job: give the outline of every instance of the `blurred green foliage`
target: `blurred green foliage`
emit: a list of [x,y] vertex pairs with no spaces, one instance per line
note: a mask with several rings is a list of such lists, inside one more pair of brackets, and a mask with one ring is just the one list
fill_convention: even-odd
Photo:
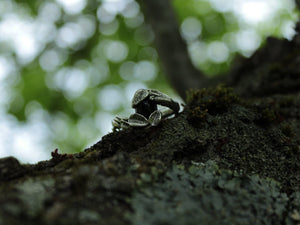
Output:
[[[86,0],[67,1],[59,0],[40,0],[34,1],[14,0],[9,0],[0,2],[0,30],[4,35],[0,40],[0,55],[4,60],[2,67],[7,66],[11,68],[4,76],[5,89],[9,94],[1,103],[8,113],[12,114],[20,121],[26,121],[38,112],[42,114],[41,121],[46,124],[51,134],[48,139],[52,147],[59,147],[62,152],[76,152],[97,140],[108,131],[108,127],[114,115],[119,114],[126,116],[131,112],[130,105],[130,99],[137,88],[147,87],[159,89],[172,96],[176,96],[166,81],[161,70],[158,55],[153,45],[154,35],[149,25],[145,24],[143,15],[137,2],[133,0],[102,1]],[[231,10],[217,10],[216,1],[176,0],[173,3],[183,35],[187,41],[192,60],[196,67],[200,68],[210,75],[227,71],[233,58],[236,53],[248,55],[252,52],[262,43],[261,39],[270,34],[280,36],[284,35],[283,25],[297,18],[294,5],[277,10],[271,20],[251,26],[245,22],[241,22],[241,18]],[[238,46],[238,34],[244,30],[254,33],[258,40],[254,47],[245,50]],[[276,26],[269,21],[275,21]]]

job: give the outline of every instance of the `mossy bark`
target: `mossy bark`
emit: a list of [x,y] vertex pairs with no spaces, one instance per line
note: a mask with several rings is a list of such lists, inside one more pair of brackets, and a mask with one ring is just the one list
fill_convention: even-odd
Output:
[[[158,224],[300,224],[300,129],[299,64],[300,50],[296,36],[293,41],[279,40],[269,40],[265,48],[258,51],[254,56],[235,68],[231,75],[233,88],[221,87],[191,91],[182,112],[170,119],[161,122],[157,127],[146,128],[131,128],[111,133],[105,136],[96,144],[78,154],[70,155],[53,152],[51,159],[32,165],[22,165],[15,159],[11,157],[0,159],[0,224]],[[270,51],[270,45],[277,50]]]

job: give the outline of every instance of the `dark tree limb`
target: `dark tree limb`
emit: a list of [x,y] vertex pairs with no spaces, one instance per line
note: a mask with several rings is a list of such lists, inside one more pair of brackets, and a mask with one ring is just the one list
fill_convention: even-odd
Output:
[[146,18],[146,22],[150,24],[155,34],[155,42],[166,76],[170,83],[182,98],[185,99],[186,95],[186,91],[192,88],[200,88],[206,86],[208,78],[207,78],[198,70],[193,66],[188,54],[186,43],[183,40],[179,32],[179,27],[173,9],[169,0],[138,0],[142,8]]

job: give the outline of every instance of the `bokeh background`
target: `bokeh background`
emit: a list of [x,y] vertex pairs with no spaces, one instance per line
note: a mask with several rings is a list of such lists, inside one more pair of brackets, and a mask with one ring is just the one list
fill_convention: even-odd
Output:
[[[127,116],[133,112],[129,104],[135,91],[140,88],[156,88],[180,101],[180,99],[165,80],[158,55],[154,45],[154,35],[150,26],[145,23],[145,19],[139,4],[133,0],[6,0],[0,2],[0,157],[11,155],[26,163],[31,163],[50,158],[50,152],[57,148],[64,153],[77,152],[95,143],[112,129],[111,122],[115,115]],[[237,53],[247,57],[263,44],[267,36],[275,36],[290,39],[294,36],[294,26],[298,16],[294,0],[172,0],[177,17],[181,34],[187,43],[192,62],[209,76],[226,72]]]

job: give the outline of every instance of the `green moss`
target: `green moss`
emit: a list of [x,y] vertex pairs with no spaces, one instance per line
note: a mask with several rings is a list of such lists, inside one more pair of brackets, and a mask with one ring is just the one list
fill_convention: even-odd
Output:
[[202,122],[205,120],[207,113],[212,115],[221,114],[227,111],[232,104],[240,102],[240,99],[237,94],[234,93],[232,88],[228,88],[223,85],[220,85],[215,88],[207,88],[209,89],[204,88],[200,90],[191,90],[187,95],[187,104],[189,105],[189,109],[188,120],[192,123]]
[[228,111],[227,110],[231,104],[240,102],[240,99],[238,95],[234,93],[233,89],[231,88],[226,87],[223,85],[219,85],[215,88],[210,88],[206,89],[206,88],[199,90],[191,90],[188,94],[187,100],[187,104],[191,106],[191,108],[200,107],[203,109],[207,109],[209,114],[217,114]]
[[198,124],[198,122],[203,122],[205,121],[208,110],[209,109],[204,108],[203,110],[200,106],[197,106],[197,107],[190,109],[187,119],[189,119],[187,120],[194,124]]
[[283,123],[280,127],[282,132],[284,132],[282,133],[288,137],[292,137],[295,136],[295,132],[289,123]]
[[276,112],[272,109],[268,108],[266,108],[262,110],[261,115],[260,121],[264,124],[269,124],[275,121],[277,118]]
[[282,99],[280,99],[278,103],[279,105],[279,107],[290,107],[294,105],[295,101],[295,96],[283,96]]

